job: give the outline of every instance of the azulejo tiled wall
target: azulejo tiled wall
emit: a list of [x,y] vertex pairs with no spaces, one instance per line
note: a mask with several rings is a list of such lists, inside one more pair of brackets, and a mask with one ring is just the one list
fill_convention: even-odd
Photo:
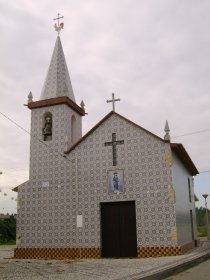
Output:
[[[171,171],[170,166],[165,160],[165,154],[170,152],[169,144],[167,144],[155,137],[133,125],[114,114],[77,147],[72,153],[76,160],[78,196],[78,200],[77,209],[84,213],[84,228],[95,228],[94,232],[83,229],[84,239],[89,240],[88,246],[100,246],[100,202],[134,200],[136,205],[137,237],[138,246],[169,246],[174,245],[171,239],[171,228],[175,226],[175,217],[174,204],[169,203],[167,195],[169,186],[171,185]],[[124,170],[124,193],[120,194],[109,194],[107,172],[110,170],[119,170]],[[124,145],[117,145],[117,166],[113,168],[112,161],[112,147],[106,147],[103,143],[111,141],[112,133],[116,133],[117,140],[124,140]],[[90,241],[93,237],[97,244]]]
[[[25,185],[19,188],[19,196],[20,206],[18,210],[18,248],[79,248],[100,248],[101,244],[100,219],[100,202],[109,202],[134,200],[136,207],[137,239],[138,247],[170,247],[177,246],[176,240],[172,235],[172,231],[176,225],[174,204],[168,200],[168,191],[171,186],[171,169],[170,164],[166,159],[166,154],[170,153],[170,145],[166,143],[142,129],[134,125],[117,115],[113,114],[107,119],[69,154],[65,159],[58,154],[65,143],[66,126],[63,122],[68,115],[66,109],[55,106],[52,110],[55,129],[61,128],[50,148],[41,145],[37,139],[31,140],[31,152],[30,181]],[[108,170],[124,170],[124,192],[119,194],[108,193],[108,180],[107,176]],[[111,141],[112,133],[116,133],[117,140],[124,140],[124,145],[117,145],[117,166],[112,165],[112,147],[105,147],[103,143]],[[39,117],[43,112],[32,117],[36,118],[31,129],[39,136],[41,125]],[[76,222],[77,215],[83,215],[83,228],[78,228]]]

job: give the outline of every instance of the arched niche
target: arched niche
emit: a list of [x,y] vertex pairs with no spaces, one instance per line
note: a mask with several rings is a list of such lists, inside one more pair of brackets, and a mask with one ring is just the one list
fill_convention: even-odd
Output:
[[52,128],[53,122],[52,113],[48,112],[46,112],[43,116],[43,126],[42,131],[43,139],[44,141],[48,141],[52,140]]
[[77,130],[76,121],[76,117],[73,115],[72,114],[71,121],[71,142],[72,144],[76,142],[77,136]]

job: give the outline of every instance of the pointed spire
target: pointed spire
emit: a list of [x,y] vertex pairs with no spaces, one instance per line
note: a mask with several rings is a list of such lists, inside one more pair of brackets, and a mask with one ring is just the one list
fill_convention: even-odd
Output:
[[50,64],[44,85],[42,91],[41,95],[40,100],[43,100],[57,97],[62,96],[66,96],[70,98],[71,100],[75,102],[75,99],[68,70],[60,38],[58,35],[56,41],[55,45]]
[[33,102],[33,96],[31,90],[28,96],[28,103]]
[[166,121],[165,126],[164,132],[165,130],[166,135],[165,133],[164,140],[170,142],[171,138],[169,133],[170,131],[167,119]]

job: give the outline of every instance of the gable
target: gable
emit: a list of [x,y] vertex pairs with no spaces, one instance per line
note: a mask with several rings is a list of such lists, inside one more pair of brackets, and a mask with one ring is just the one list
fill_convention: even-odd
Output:
[[[159,143],[159,147],[164,146],[168,142],[142,127],[131,121],[119,114],[113,111],[108,114],[89,131],[66,152],[66,155],[70,153],[76,148],[84,142],[88,137],[92,138],[96,131],[104,127],[113,127],[112,132],[115,132],[115,127],[119,126],[121,127],[119,131],[122,132],[124,131],[124,134],[127,134],[127,130],[132,130],[134,134],[138,134],[137,138],[140,137],[141,141],[135,140],[140,145],[142,140],[143,141],[149,141],[150,143],[149,138],[153,142]],[[175,153],[179,158],[184,165],[186,169],[191,173],[189,174],[195,175],[199,174],[197,169],[189,155],[185,149],[182,144],[170,143],[171,151]],[[111,141],[111,130],[109,129],[110,135],[107,135],[106,140],[104,137],[104,143],[100,143],[103,145],[106,141]],[[113,122],[117,125],[113,125],[112,123]],[[107,131],[104,130],[105,135]],[[118,138],[116,140],[123,140]],[[123,137],[123,132],[122,134],[121,138]],[[162,151],[164,152],[164,148]],[[131,139],[132,141],[132,134]]]
[[17,192],[23,187],[24,189],[24,187],[28,187],[29,183],[29,179],[28,181],[26,181],[23,183],[13,188],[12,191]]
[[112,111],[108,114],[99,122],[88,132],[78,141],[65,153],[68,154],[72,151],[81,143],[94,132],[101,126],[106,122],[113,116],[118,117],[119,121],[121,118],[121,123],[123,123],[127,126],[133,127],[133,129],[139,130],[145,133],[149,136],[149,135],[164,143],[166,142],[161,138],[147,130],[142,127],[131,121],[119,114],[113,111]]

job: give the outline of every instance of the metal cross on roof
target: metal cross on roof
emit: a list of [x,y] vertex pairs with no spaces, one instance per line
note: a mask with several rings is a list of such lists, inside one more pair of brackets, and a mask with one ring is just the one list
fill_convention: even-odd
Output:
[[120,101],[120,99],[115,99],[115,95],[116,94],[112,93],[112,99],[110,100],[105,101],[108,103],[112,102],[113,110],[114,112],[115,110],[115,103],[116,101]]
[[59,12],[58,15],[58,17],[52,20],[57,20],[57,24],[56,22],[54,26],[56,28],[54,29],[58,32],[58,36],[59,34],[61,29],[63,29],[64,23],[59,23],[59,20],[62,18],[64,18],[64,16],[60,16]]

